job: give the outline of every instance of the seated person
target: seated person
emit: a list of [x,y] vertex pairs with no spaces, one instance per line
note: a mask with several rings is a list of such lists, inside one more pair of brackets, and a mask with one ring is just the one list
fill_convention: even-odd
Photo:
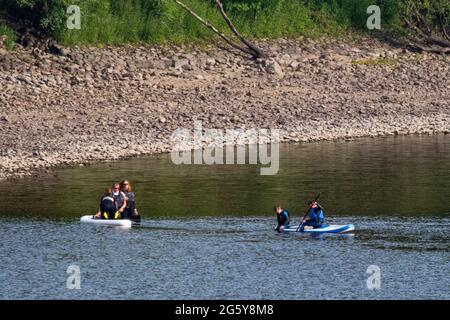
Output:
[[301,226],[300,231],[303,231],[305,226],[310,226],[314,228],[320,228],[324,222],[324,213],[323,208],[315,201],[313,201],[309,203],[310,208],[308,212],[309,216],[309,219],[305,220],[302,221],[302,225]]
[[136,208],[135,198],[135,194],[132,191],[131,183],[127,180],[123,180],[120,184],[121,191],[124,193],[127,203],[127,205],[125,209],[122,214],[122,219],[126,219],[139,220],[140,218],[139,214]]

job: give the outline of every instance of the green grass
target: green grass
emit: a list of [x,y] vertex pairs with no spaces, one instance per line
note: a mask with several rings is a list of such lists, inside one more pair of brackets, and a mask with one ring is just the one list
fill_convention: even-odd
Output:
[[15,35],[12,29],[11,30],[8,26],[1,24],[0,25],[0,37],[6,35],[7,38],[6,43],[6,50],[10,51],[11,50],[13,49],[15,42]]
[[353,59],[352,64],[357,65],[376,66],[396,66],[398,63],[398,59],[386,58],[372,58],[370,59],[354,60]]
[[[177,43],[212,40],[212,32],[188,14],[172,1],[163,1],[154,10],[146,11],[139,5],[133,5],[131,1],[118,3],[113,1],[108,5],[100,6],[95,2],[78,1],[82,11],[82,23],[81,30],[65,30],[58,36],[66,45],[85,44],[97,45],[102,44],[117,45],[127,43]],[[216,8],[211,7],[206,1],[197,0],[190,3],[193,9],[200,15],[219,28],[226,30],[225,24]]]
[[[213,33],[181,8],[173,1],[169,0],[154,2],[152,9],[145,7],[144,2],[150,0],[102,0],[98,1],[74,0],[70,2],[80,6],[82,14],[82,25],[81,30],[70,30],[64,29],[58,33],[58,38],[67,45],[96,45],[107,44],[118,45],[126,43],[167,43],[212,42],[216,37]],[[320,1],[312,6],[312,1],[290,0],[275,0],[269,1],[260,0],[266,4],[255,10],[236,9],[232,7],[228,12],[229,16],[244,36],[251,38],[272,38],[305,36],[315,38],[322,36],[341,36],[354,27],[352,18],[345,15],[344,8],[337,8],[326,3],[335,1]],[[184,0],[190,7],[201,16],[226,34],[230,33],[217,8],[207,0]]]
[[[172,0],[3,0],[8,4],[7,8],[12,15],[27,16],[35,23],[66,45],[92,45],[96,46],[141,43],[210,43],[217,40],[217,36],[180,7]],[[396,22],[398,15],[398,8],[397,0],[228,0],[224,2],[227,13],[244,36],[252,39],[259,38],[272,38],[305,36],[315,39],[322,36],[341,37],[351,32],[369,33],[365,26],[367,18],[366,8],[372,4],[379,4],[382,9],[384,27]],[[182,0],[201,16],[226,34],[231,34],[213,0]],[[69,4],[79,6],[81,10],[81,30],[70,30],[65,26],[67,17],[66,9]]]

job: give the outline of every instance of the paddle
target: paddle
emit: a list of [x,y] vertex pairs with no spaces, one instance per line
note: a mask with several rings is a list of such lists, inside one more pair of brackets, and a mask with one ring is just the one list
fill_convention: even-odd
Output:
[[140,224],[141,220],[141,216],[140,215],[136,209],[133,209],[134,213],[130,218],[131,221],[136,224]]
[[[296,231],[298,232],[300,230],[304,223],[303,221],[304,221],[309,212],[310,208],[311,207],[309,207],[306,213],[301,221],[302,221],[302,223],[297,227]],[[318,194],[313,202],[317,202],[317,201],[319,198],[321,194],[321,192],[318,193],[320,194]]]

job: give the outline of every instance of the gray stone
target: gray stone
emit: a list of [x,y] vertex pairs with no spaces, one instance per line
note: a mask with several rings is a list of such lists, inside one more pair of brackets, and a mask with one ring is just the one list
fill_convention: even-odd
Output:
[[2,35],[1,37],[0,35],[0,49],[5,48],[6,48],[6,45],[8,38],[6,35]]
[[56,43],[53,43],[49,45],[49,51],[54,54],[56,54],[62,56],[69,56],[67,55],[71,52],[69,50],[65,48],[61,45]]
[[161,70],[166,69],[172,67],[173,63],[173,61],[166,59],[160,59],[162,60],[157,60],[153,61],[153,65],[155,69],[157,69]]
[[269,72],[267,73],[275,75],[280,78],[284,77],[284,73],[280,65],[275,61],[271,61],[270,63],[269,61],[266,67],[266,72]]
[[210,57],[206,59],[205,64],[208,66],[214,66],[216,64],[216,60],[213,58]]
[[184,66],[189,65],[189,60],[187,59],[174,59],[173,58],[171,67],[172,67],[176,69],[180,69]]
[[289,67],[293,69],[293,70],[297,70],[297,69],[299,65],[299,63],[295,60],[293,61],[289,64]]

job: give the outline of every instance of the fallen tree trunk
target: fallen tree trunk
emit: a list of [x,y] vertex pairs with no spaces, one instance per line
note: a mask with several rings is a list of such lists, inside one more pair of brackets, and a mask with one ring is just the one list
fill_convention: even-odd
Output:
[[440,54],[450,54],[450,48],[445,48],[433,46],[426,45],[420,44],[417,42],[409,42],[408,45],[408,47],[414,51],[420,51],[433,53]]

